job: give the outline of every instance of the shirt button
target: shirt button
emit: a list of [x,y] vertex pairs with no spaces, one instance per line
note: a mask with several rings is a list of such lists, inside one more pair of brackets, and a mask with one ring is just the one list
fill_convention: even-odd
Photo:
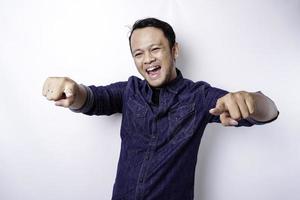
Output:
[[154,135],[152,135],[151,138],[154,139],[157,137]]
[[142,176],[139,180],[140,184],[141,183],[143,182],[143,178]]

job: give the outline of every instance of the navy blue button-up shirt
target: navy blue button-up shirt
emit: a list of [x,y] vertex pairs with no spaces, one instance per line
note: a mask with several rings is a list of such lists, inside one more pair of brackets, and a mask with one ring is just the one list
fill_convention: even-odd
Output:
[[[183,78],[179,70],[177,70],[177,78],[167,85],[159,90],[159,104],[153,102],[153,91],[149,86],[145,80],[141,80],[136,77],[131,77],[125,82],[120,82],[105,86],[96,87],[92,86],[88,86],[89,94],[87,100],[80,112],[90,115],[110,115],[114,113],[122,113],[121,137],[122,141],[117,173],[113,191],[113,200],[192,200],[194,195],[194,176],[198,149],[202,135],[207,124],[211,122],[220,122],[218,117],[212,116],[208,110],[214,107],[218,98],[224,96],[227,92],[223,90],[215,88],[204,82],[194,82]],[[250,126],[254,123],[247,120],[240,120],[239,126]]]

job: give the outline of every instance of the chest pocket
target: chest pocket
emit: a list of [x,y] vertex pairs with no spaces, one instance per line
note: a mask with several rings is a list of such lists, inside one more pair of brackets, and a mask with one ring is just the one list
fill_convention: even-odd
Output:
[[171,143],[176,143],[186,139],[193,135],[195,127],[194,123],[195,119],[195,103],[190,103],[192,104],[180,105],[172,109],[169,113],[168,119],[169,123],[169,139],[173,142]]
[[125,127],[123,127],[129,131],[129,133],[141,134],[144,129],[145,129],[146,121],[147,108],[137,101],[131,98],[127,101],[125,116],[123,116],[124,123]]

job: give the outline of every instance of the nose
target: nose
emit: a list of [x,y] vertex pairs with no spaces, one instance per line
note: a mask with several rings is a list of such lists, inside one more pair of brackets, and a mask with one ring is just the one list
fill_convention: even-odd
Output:
[[155,57],[150,53],[152,52],[146,52],[144,58],[144,64],[150,64],[155,61]]

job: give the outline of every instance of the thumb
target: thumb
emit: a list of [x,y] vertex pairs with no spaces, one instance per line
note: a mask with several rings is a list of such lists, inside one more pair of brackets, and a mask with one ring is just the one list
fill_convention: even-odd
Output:
[[211,114],[217,116],[221,115],[223,112],[221,109],[215,107],[215,108],[210,109],[209,112]]
[[224,103],[220,102],[216,102],[218,103],[216,104],[215,108],[210,109],[209,112],[209,113],[213,115],[218,116],[225,112],[227,112],[227,109]]
[[56,101],[55,100],[55,105],[58,106],[66,107],[66,108],[71,106],[74,101],[72,97],[64,99],[63,99]]
[[63,98],[57,101],[55,101],[55,105],[57,106],[68,107],[74,102],[74,92],[71,88],[67,87],[63,90],[65,91],[63,92],[65,96],[65,98]]

